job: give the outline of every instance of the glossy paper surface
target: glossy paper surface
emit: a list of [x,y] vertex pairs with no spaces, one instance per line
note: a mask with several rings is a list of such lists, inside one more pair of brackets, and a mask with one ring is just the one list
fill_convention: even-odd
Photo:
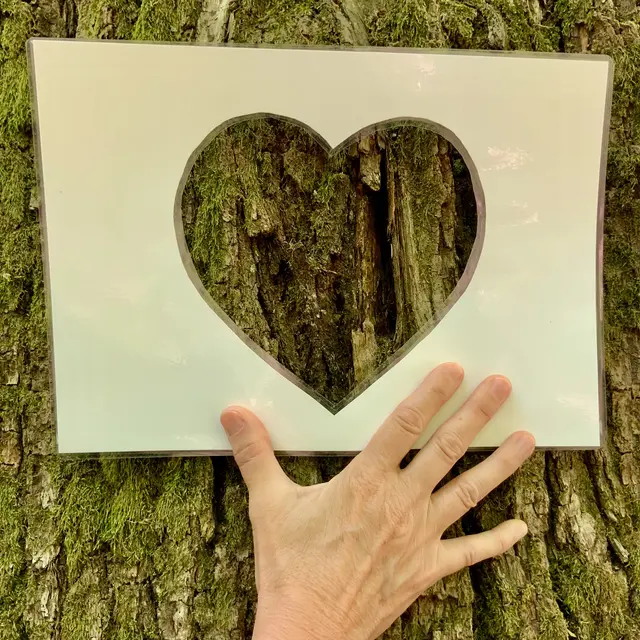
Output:
[[[513,398],[473,443],[479,447],[497,447],[512,430],[530,429],[541,447],[594,447],[600,444],[603,404],[601,346],[601,218],[612,68],[608,58],[598,57],[366,50],[271,49],[37,40],[30,47],[45,214],[45,246],[53,354],[59,452],[66,453],[207,453],[228,451],[228,442],[218,422],[219,412],[230,403],[245,404],[264,419],[277,449],[292,452],[351,452],[361,450],[376,428],[434,365],[452,359],[465,365],[464,386],[431,427],[436,428],[484,376],[497,371],[508,376],[514,384]],[[344,407],[330,407],[234,329],[199,283],[182,235],[181,198],[183,185],[200,150],[228,123],[257,114],[272,114],[301,122],[334,148],[363,129],[393,120],[426,120],[462,152],[473,176],[479,220],[476,242],[466,270],[440,322],[407,343],[393,366],[366,388],[356,390]]]

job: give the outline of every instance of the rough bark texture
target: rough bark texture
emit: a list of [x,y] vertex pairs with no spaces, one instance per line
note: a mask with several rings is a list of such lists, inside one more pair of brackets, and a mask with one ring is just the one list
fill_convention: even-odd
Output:
[[[31,35],[167,40],[439,46],[607,53],[617,62],[609,160],[605,260],[606,353],[609,423],[606,447],[599,452],[537,454],[516,477],[466,518],[458,531],[473,532],[513,515],[527,520],[532,533],[513,553],[443,581],[417,602],[388,632],[387,638],[447,640],[561,638],[630,640],[640,635],[640,447],[640,227],[640,13],[633,0],[494,0],[408,0],[399,3],[388,0],[56,0],[0,0],[0,638],[239,639],[249,637],[255,602],[246,494],[230,461],[209,459],[62,461],[54,453],[38,219],[24,44]],[[201,261],[215,271],[215,260],[260,242],[260,224],[287,229],[282,210],[270,212],[257,178],[256,207],[255,236],[250,223],[239,240],[229,231],[192,234],[203,241]],[[439,271],[420,261],[416,266],[425,286],[418,291],[394,281],[396,308],[427,295],[405,319],[410,333],[447,288],[449,263],[444,259]],[[344,348],[364,352],[385,326],[372,299],[356,296],[359,328]],[[285,460],[286,470],[301,483],[317,482],[337,472],[345,460]],[[353,254],[357,282],[375,288],[382,277],[380,258],[360,243],[356,222],[353,239],[363,255]],[[231,308],[246,313],[246,325],[262,336],[261,318],[268,323],[287,309],[271,308],[271,317],[230,299]],[[346,239],[335,231],[340,219],[329,216],[323,237],[341,247]],[[433,176],[445,193],[452,183],[445,162]],[[292,181],[307,179],[312,168],[293,161]],[[399,157],[397,168],[400,182],[413,170],[412,159]],[[371,194],[365,192],[357,212],[366,225]],[[377,358],[375,353],[353,369],[354,379]],[[339,183],[326,191],[325,198],[342,198]],[[454,229],[464,207],[449,212]],[[219,254],[205,245],[217,238],[223,249]],[[325,363],[317,377],[318,385],[331,368]],[[316,269],[326,264],[327,254],[320,252]],[[241,160],[247,163],[252,152],[247,146]],[[250,292],[254,280],[240,282]],[[375,148],[356,152],[367,158]],[[431,163],[445,157],[435,151]],[[439,202],[445,210],[450,194]]]

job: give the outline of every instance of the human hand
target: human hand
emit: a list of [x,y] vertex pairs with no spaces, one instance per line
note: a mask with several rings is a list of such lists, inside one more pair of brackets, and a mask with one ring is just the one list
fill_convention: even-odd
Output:
[[443,424],[404,470],[398,466],[435,415],[461,384],[464,375],[461,366],[450,363],[438,366],[380,427],[364,450],[341,472],[327,483],[306,487],[298,486],[285,475],[275,457],[267,431],[256,416],[242,407],[230,407],[220,416],[249,492],[249,513],[253,529],[258,597],[254,640],[322,640],[329,639],[370,640],[381,634],[418,596],[442,577],[506,551],[527,533],[526,523],[513,519],[480,534],[442,540],[443,532],[518,468],[534,452],[534,437],[524,431],[513,434],[488,458],[435,491],[435,487],[463,455],[477,434],[507,399],[512,387],[505,377],[493,376],[482,382],[463,406]]

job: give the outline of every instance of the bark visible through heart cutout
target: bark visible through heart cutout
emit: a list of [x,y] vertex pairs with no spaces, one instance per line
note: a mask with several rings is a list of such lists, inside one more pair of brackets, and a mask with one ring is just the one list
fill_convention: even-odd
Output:
[[476,236],[477,210],[470,173],[458,151],[447,140],[418,123],[398,123],[375,131],[361,132],[332,153],[306,128],[277,118],[264,118],[234,123],[215,137],[197,157],[182,194],[183,226],[188,248],[203,286],[241,332],[319,394],[333,409],[355,389],[369,383],[412,336],[434,325],[465,268]]

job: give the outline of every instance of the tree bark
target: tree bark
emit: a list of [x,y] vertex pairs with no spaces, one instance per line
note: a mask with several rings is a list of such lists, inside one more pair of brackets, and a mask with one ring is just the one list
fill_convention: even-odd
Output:
[[[630,640],[640,635],[640,401],[640,190],[640,13],[633,0],[556,0],[405,0],[243,0],[0,0],[0,638],[15,639],[239,639],[250,637],[256,598],[246,493],[230,459],[205,459],[68,461],[55,456],[38,216],[24,42],[33,35],[174,41],[451,47],[606,53],[617,62],[606,201],[605,288],[608,425],[606,447],[590,453],[537,453],[521,472],[465,518],[453,534],[472,533],[515,515],[529,523],[530,536],[505,556],[442,581],[418,600],[387,633],[386,638],[439,640],[564,638]],[[275,164],[257,173],[256,145],[246,144],[235,153],[244,177],[215,202],[211,166],[197,167],[184,197],[188,239],[205,283],[250,336],[334,399],[356,384],[437,312],[457,278],[469,244],[469,191],[457,174],[454,152],[431,134],[412,132],[410,141],[421,153],[408,153],[382,136],[364,137],[340,158],[326,159],[318,149],[281,146],[283,140],[305,137],[264,127],[259,133]],[[336,473],[348,461],[337,458],[283,459],[285,470],[300,483],[320,482]],[[324,175],[327,187],[300,212],[272,188],[284,175],[289,188],[304,194]],[[315,221],[314,261],[301,258],[294,246]],[[317,349],[300,351],[293,338],[302,325]],[[238,132],[230,132],[211,153],[225,154]],[[416,176],[428,181],[429,202],[419,201],[426,188]],[[483,457],[476,453],[463,463],[469,465]],[[314,212],[324,207],[323,225]],[[300,215],[307,226],[293,224]]]

